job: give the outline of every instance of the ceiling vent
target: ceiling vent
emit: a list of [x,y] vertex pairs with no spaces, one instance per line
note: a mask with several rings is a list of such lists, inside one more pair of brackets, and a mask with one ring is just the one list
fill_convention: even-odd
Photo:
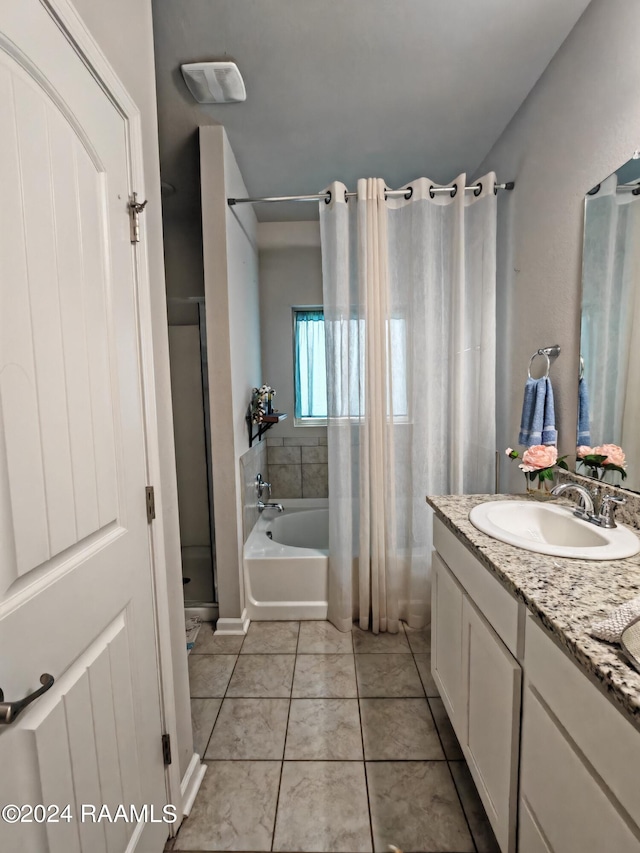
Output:
[[197,102],[207,104],[218,104],[242,102],[246,100],[246,91],[243,79],[237,66],[234,62],[226,61],[216,61],[212,62],[201,62],[180,65],[186,85]]

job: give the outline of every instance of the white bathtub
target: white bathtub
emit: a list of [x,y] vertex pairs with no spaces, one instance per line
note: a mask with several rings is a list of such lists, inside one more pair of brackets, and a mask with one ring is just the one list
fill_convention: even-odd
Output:
[[286,509],[282,514],[270,508],[263,512],[244,545],[244,572],[247,615],[254,620],[323,620],[327,615],[328,567],[328,499],[302,499],[280,501]]

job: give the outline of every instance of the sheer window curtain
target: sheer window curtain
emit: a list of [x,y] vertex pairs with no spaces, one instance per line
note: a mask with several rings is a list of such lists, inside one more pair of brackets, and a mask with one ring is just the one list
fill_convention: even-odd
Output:
[[[353,619],[374,631],[398,632],[400,619],[417,628],[430,620],[430,579],[433,519],[424,499],[427,494],[489,492],[493,489],[495,455],[495,257],[496,223],[495,174],[483,176],[480,194],[429,195],[434,183],[424,178],[411,183],[410,198],[386,199],[382,179],[360,179],[356,197],[347,202],[343,183],[331,185],[331,203],[320,205],[327,368],[330,527],[329,618],[340,630],[350,631]],[[455,185],[465,187],[466,175],[459,175]]]

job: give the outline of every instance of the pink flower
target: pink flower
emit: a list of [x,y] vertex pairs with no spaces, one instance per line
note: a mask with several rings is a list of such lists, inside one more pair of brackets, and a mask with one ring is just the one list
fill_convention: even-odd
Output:
[[621,447],[613,444],[606,444],[593,448],[593,454],[602,455],[606,457],[603,461],[602,465],[614,465],[622,468],[626,468],[626,457],[624,452]]
[[551,467],[557,462],[557,447],[550,445],[535,445],[530,447],[524,452],[522,458],[524,463],[520,466],[525,473]]
[[594,452],[593,448],[586,446],[578,446],[576,450],[576,455],[578,459],[582,459],[585,456],[593,454]]

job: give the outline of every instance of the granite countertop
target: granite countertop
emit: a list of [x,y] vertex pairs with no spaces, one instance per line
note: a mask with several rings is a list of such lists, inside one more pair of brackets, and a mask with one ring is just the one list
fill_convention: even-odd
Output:
[[597,561],[562,558],[535,553],[503,543],[481,532],[472,525],[468,517],[470,510],[478,504],[489,501],[527,498],[521,495],[450,495],[426,498],[436,515],[502,584],[534,614],[565,648],[583,670],[596,679],[627,714],[635,725],[640,728],[640,673],[627,663],[619,647],[592,638],[588,633],[591,623],[608,615],[616,606],[640,595],[640,554],[623,560]]

